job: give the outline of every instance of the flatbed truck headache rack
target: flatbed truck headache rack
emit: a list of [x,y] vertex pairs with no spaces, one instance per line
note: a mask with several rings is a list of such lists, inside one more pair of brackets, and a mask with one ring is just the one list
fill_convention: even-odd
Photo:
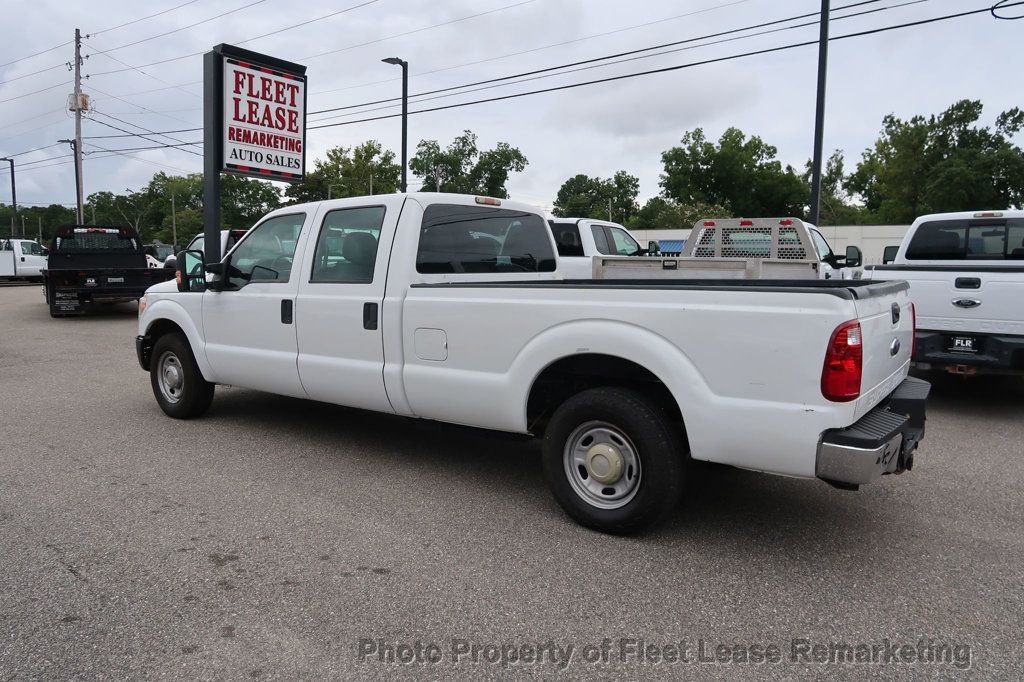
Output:
[[151,285],[173,278],[173,273],[164,268],[152,268],[147,265],[146,257],[136,230],[130,227],[109,227],[85,225],[66,225],[59,229],[51,244],[46,268],[42,270],[44,296],[52,318],[83,314],[89,304],[122,302],[139,299]]

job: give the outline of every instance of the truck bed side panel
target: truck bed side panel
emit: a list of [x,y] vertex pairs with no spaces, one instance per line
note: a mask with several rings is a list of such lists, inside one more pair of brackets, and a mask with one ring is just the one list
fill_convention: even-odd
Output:
[[[404,388],[413,412],[418,416],[515,432],[526,432],[526,401],[535,377],[550,363],[579,353],[601,353],[630,359],[653,372],[668,386],[680,405],[694,458],[786,474],[813,477],[815,453],[808,435],[848,425],[854,420],[854,403],[828,403],[820,393],[820,378],[827,342],[836,325],[857,316],[853,300],[825,294],[721,289],[645,289],[643,295],[627,287],[576,288],[571,286],[491,288],[413,286],[403,306]],[[439,335],[444,337],[446,356],[436,355]],[[421,348],[424,338],[433,340],[432,348]]]

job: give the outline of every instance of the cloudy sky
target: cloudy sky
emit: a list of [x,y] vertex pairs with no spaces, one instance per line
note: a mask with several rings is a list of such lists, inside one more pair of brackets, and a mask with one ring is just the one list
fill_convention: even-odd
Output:
[[[70,43],[27,59],[22,58],[71,40],[76,26],[85,34],[85,89],[98,112],[83,123],[83,136],[119,134],[104,123],[131,130],[171,131],[201,127],[202,59],[198,54],[223,41],[308,65],[310,111],[375,102],[400,95],[400,70],[379,60],[396,55],[410,62],[410,93],[414,94],[676,42],[816,12],[819,0],[555,0],[192,0],[121,1],[5,0],[5,25],[0,35],[0,156],[31,150],[74,135],[73,120],[65,110],[71,75],[63,64],[73,56]],[[483,148],[504,140],[522,149],[531,164],[510,182],[511,196],[548,207],[563,180],[579,172],[606,177],[623,168],[641,178],[641,199],[659,193],[660,153],[677,142],[685,130],[701,126],[714,138],[731,125],[777,146],[781,160],[801,167],[812,151],[817,50],[808,46],[601,84],[410,116],[410,156],[417,141],[426,137],[446,143],[465,128],[477,132]],[[851,164],[877,136],[884,114],[937,113],[959,98],[982,99],[987,125],[1004,109],[1024,105],[1021,94],[1024,53],[1020,48],[1024,21],[998,21],[986,13],[831,43],[825,147],[844,149]],[[817,39],[817,28],[804,19],[770,25],[780,31],[755,36],[765,28],[688,42],[634,59],[520,82],[515,80],[475,92],[453,91],[410,110],[546,88],[701,61]],[[182,149],[166,148],[84,160],[85,193],[141,187],[155,171],[178,173],[201,171],[201,158]],[[833,7],[861,5],[833,13],[833,36],[982,8],[991,0],[832,0]],[[74,174],[65,144],[18,156],[18,199],[23,203],[74,203]],[[400,139],[399,118],[309,130],[307,164],[331,147],[376,139],[397,152]],[[334,113],[310,115],[309,125],[350,121],[396,112],[391,104],[376,104]],[[88,139],[85,149],[127,149],[155,145],[143,138]],[[0,174],[0,201],[10,203],[7,172]],[[172,133],[182,143],[201,139],[201,132]],[[839,20],[843,16],[869,10],[880,11]],[[1020,6],[1005,13],[1024,14]]]

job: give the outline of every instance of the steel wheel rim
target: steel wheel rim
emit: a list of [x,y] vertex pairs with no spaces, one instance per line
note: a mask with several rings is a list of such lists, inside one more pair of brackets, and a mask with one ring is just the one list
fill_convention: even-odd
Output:
[[592,506],[602,509],[618,509],[629,503],[638,493],[641,477],[641,465],[637,450],[625,433],[613,425],[603,421],[591,421],[580,425],[568,436],[563,452],[564,471],[571,487],[578,497]]
[[184,389],[184,375],[182,366],[178,357],[172,351],[165,351],[160,357],[157,367],[157,381],[162,397],[170,403],[176,403],[181,400]]

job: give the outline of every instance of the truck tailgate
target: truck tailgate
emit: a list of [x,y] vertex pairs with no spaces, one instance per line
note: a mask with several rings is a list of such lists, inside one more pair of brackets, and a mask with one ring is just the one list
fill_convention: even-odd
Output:
[[935,267],[931,269],[904,269],[885,271],[886,279],[905,279],[911,283],[912,298],[917,307],[917,327],[923,330],[961,332],[975,332],[1003,335],[1024,335],[1024,318],[1020,302],[1024,300],[1024,268],[976,268],[968,270]]
[[878,296],[856,300],[856,309],[862,332],[863,364],[861,386],[861,395],[857,402],[855,415],[859,418],[892,392],[907,375],[913,346],[914,325],[909,292],[905,288],[887,296]]

